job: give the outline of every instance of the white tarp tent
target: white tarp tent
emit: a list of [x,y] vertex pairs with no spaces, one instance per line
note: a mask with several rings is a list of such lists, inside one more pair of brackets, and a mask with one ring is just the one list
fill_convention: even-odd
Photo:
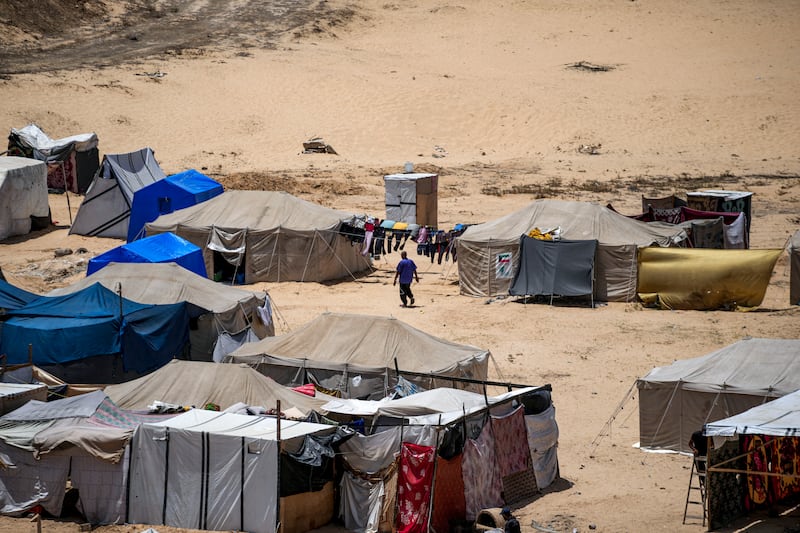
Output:
[[172,304],[185,301],[190,304],[190,314],[197,319],[197,327],[190,328],[190,355],[193,360],[210,361],[220,333],[238,334],[250,328],[259,339],[274,334],[274,324],[270,321],[268,325],[260,318],[259,308],[268,311],[263,315],[271,318],[270,302],[265,302],[266,295],[217,283],[196,274],[174,263],[112,263],[70,286],[51,291],[47,296],[61,296],[79,291],[97,282],[115,292],[121,289],[123,298],[145,304]]
[[279,485],[278,466],[281,446],[290,446],[307,435],[334,431],[334,426],[280,420],[280,441],[278,441],[278,419],[198,410],[193,410],[164,422],[140,425],[133,439],[130,475],[129,522],[166,525],[184,528],[248,531],[254,533],[271,533],[276,531],[279,501]]
[[706,424],[732,416],[800,389],[800,340],[748,338],[701,357],[678,361],[668,366],[655,368],[636,382],[639,392],[640,434],[640,446],[645,449],[664,449],[689,452],[688,442],[692,433],[699,430]]
[[764,404],[759,405],[739,414],[714,422],[709,423],[704,426],[704,435],[712,437],[730,437],[747,434],[764,435],[783,437],[800,437],[800,390]]
[[560,238],[572,240],[597,240],[598,244],[594,267],[594,296],[596,300],[621,301],[632,301],[636,299],[637,277],[637,248],[655,245],[664,247],[673,245],[687,238],[682,228],[660,223],[646,223],[630,219],[596,203],[539,199],[519,210],[489,222],[471,226],[457,239],[458,268],[461,294],[473,296],[491,296],[507,294],[519,265],[520,237],[535,228],[544,231],[560,228]]
[[37,160],[19,157],[0,157],[0,241],[12,236],[28,234],[32,228],[32,217],[49,217],[49,212],[47,181],[47,169],[45,163]]

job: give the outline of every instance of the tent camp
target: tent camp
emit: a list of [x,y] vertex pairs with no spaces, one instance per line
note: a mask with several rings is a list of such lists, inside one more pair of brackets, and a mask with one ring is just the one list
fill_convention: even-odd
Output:
[[360,254],[360,247],[352,244],[338,231],[343,221],[350,220],[353,215],[310,203],[283,192],[263,191],[229,191],[203,203],[165,215],[146,225],[147,235],[172,232],[203,248],[207,272],[218,277],[236,277],[243,272],[243,283],[265,281],[323,281],[342,278],[369,268],[369,259]]
[[148,375],[122,384],[106,386],[105,393],[121,408],[135,410],[145,409],[156,400],[171,404],[201,407],[209,403],[215,404],[223,410],[240,403],[263,407],[268,411],[275,408],[279,400],[282,412],[297,412],[305,416],[314,410],[321,412],[326,400],[313,398],[285,387],[245,365],[173,360],[163,367]]
[[789,244],[790,268],[790,305],[800,305],[800,229],[791,237]]
[[630,301],[636,299],[637,273],[637,254],[639,248],[654,245],[665,247],[674,245],[687,238],[684,230],[662,224],[647,224],[628,218],[600,205],[591,203],[542,199],[535,201],[522,209],[492,221],[470,226],[457,240],[460,293],[472,296],[491,296],[507,294],[520,262],[520,237],[537,228],[543,232],[560,227],[560,238],[572,240],[597,240],[598,244],[594,265],[594,296],[595,300]]
[[207,277],[201,249],[189,242],[171,233],[164,233],[119,246],[103,253],[89,260],[87,271],[87,275],[91,275],[111,263],[175,263],[200,276]]
[[47,166],[47,187],[55,189],[65,189],[74,193],[85,193],[99,166],[98,138],[95,133],[86,133],[53,140],[37,124],[30,124],[20,129],[12,128],[9,138],[8,151],[9,155],[30,158],[45,162]]
[[46,226],[49,219],[49,209],[46,176],[46,165],[40,161],[18,157],[0,157],[0,241],[12,236],[28,234],[34,227]]
[[134,192],[127,237],[127,241],[131,242],[143,236],[145,223],[155,220],[158,216],[201,203],[222,193],[224,188],[220,183],[195,170],[191,169],[180,173],[168,176]]
[[79,494],[77,507],[91,524],[125,523],[126,519],[126,489],[129,457],[127,446],[135,428],[144,421],[162,421],[166,416],[148,416],[121,410],[100,390],[83,395],[47,402],[33,400],[0,418],[0,452],[5,468],[0,469],[0,514],[23,515],[39,504],[53,516],[61,516],[68,479]]
[[43,296],[16,310],[9,311],[0,326],[0,353],[6,354],[8,364],[29,363],[29,344],[32,351],[33,363],[68,382],[83,383],[113,383],[129,380],[154,370],[175,357],[182,355],[189,338],[189,316],[184,302],[166,305],[145,305],[123,298],[97,283],[77,292],[60,296]]
[[648,305],[658,306],[662,309],[683,309],[706,310],[720,309],[745,310],[758,307],[763,300],[775,264],[782,253],[782,249],[748,250],[701,249],[669,249],[650,248],[639,251],[639,280],[638,293],[641,300]]
[[642,449],[662,449],[687,452],[690,435],[707,424],[741,413],[757,405],[762,404],[800,389],[800,340],[747,338],[702,357],[678,361],[668,366],[655,368],[635,383],[639,391],[640,445]]
[[[209,411],[192,410],[163,422],[140,425],[133,439],[130,473],[129,522],[211,530],[233,530],[257,533],[276,532],[279,519],[283,515],[282,526],[291,527],[286,531],[296,531],[294,520],[286,518],[295,509],[289,509],[281,495],[281,481],[278,468],[282,449],[296,451],[306,436],[327,434],[336,430],[333,426]],[[304,507],[314,510],[316,493],[303,494]]]
[[139,151],[121,154],[106,154],[99,170],[89,187],[69,232],[71,234],[119,238],[124,240],[127,236],[132,202],[135,192],[167,176],[156,161],[153,151],[149,148],[144,148]]
[[397,370],[406,379],[424,388],[454,385],[448,377],[486,380],[490,351],[481,348],[458,344],[430,335],[394,318],[352,314],[324,313],[315,319],[292,332],[243,345],[228,356],[225,361],[246,363],[280,383],[293,386],[314,383],[328,389],[340,391],[346,398],[384,398],[398,383]]
[[[134,264],[112,263],[97,272],[69,286],[51,291],[48,296],[62,296],[85,290],[97,282],[110,290],[116,291],[120,289],[124,298],[142,304],[176,304],[185,300],[192,323],[189,333],[189,357],[194,360],[210,361],[220,335],[236,335],[249,332],[257,339],[274,334],[274,325],[271,321],[271,306],[266,295],[220,284],[199,276],[173,263],[156,263]],[[268,321],[259,318],[262,313]]]

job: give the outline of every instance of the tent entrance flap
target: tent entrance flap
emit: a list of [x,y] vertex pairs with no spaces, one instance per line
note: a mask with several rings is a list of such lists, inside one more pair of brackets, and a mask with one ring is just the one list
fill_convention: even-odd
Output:
[[511,295],[519,296],[532,295],[545,295],[578,296],[591,295],[593,291],[594,263],[598,242],[594,240],[570,240],[548,241],[533,238],[523,235],[520,239],[520,253],[519,266],[509,291]]

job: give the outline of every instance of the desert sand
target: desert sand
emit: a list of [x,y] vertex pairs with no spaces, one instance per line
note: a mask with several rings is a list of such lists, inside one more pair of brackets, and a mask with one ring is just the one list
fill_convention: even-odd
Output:
[[[800,225],[800,36],[797,32],[798,1],[524,1],[493,2],[420,0],[394,3],[334,0],[319,4],[335,17],[307,20],[290,31],[274,34],[269,46],[236,45],[236,27],[228,28],[229,40],[100,67],[83,47],[82,67],[59,70],[58,65],[0,77],[0,129],[36,123],[55,138],[94,130],[99,136],[101,153],[120,153],[150,146],[167,174],[197,168],[231,188],[282,190],[329,207],[383,217],[383,174],[401,172],[405,162],[440,175],[439,226],[490,221],[541,197],[595,201],[632,214],[640,211],[641,195],[660,196],[708,187],[753,191],[752,248],[781,248]],[[559,532],[586,531],[705,531],[698,520],[681,525],[691,459],[678,454],[649,454],[638,450],[638,413],[634,382],[654,367],[705,354],[745,337],[800,338],[800,308],[789,307],[787,255],[778,260],[762,308],[752,312],[658,311],[620,302],[596,307],[524,304],[511,300],[459,296],[457,263],[432,263],[412,251],[421,277],[414,308],[402,309],[392,281],[397,252],[380,258],[369,276],[335,283],[258,283],[250,288],[269,291],[276,307],[279,333],[296,328],[324,311],[392,315],[436,336],[492,350],[491,378],[538,385],[551,383],[560,431],[559,452],[561,480],[516,513],[525,532],[537,531],[532,522]],[[49,201],[57,227],[0,242],[0,266],[11,282],[40,293],[82,278],[88,257],[118,245],[121,241],[66,235],[81,197],[52,194]],[[340,154],[302,154],[302,141],[320,136]],[[0,531],[30,531],[35,527],[27,519],[1,519]],[[46,521],[44,531],[77,531],[76,524]],[[89,253],[54,258],[54,249],[84,247]],[[103,532],[140,532],[144,526],[98,527]],[[582,60],[606,68],[597,71],[569,67]]]

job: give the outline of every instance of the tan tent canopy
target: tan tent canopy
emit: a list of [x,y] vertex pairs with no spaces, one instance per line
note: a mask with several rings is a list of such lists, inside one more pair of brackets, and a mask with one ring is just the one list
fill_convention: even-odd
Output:
[[106,387],[105,392],[120,408],[134,410],[145,409],[156,400],[177,405],[192,405],[201,408],[209,402],[218,405],[223,410],[240,402],[273,410],[280,400],[282,411],[294,408],[305,415],[315,410],[322,412],[321,406],[327,402],[328,398],[316,399],[283,386],[245,365],[224,364],[175,360],[156,371],[133,381]]
[[680,242],[686,238],[686,232],[680,228],[660,223],[645,223],[626,217],[598,204],[592,203],[543,199],[535,201],[524,208],[492,221],[469,227],[457,241],[458,264],[461,293],[473,296],[487,296],[507,294],[515,272],[519,264],[519,238],[534,228],[545,230],[559,228],[561,238],[573,240],[598,240],[596,263],[594,297],[599,300],[630,301],[636,299],[637,259],[638,248],[654,245],[666,247]]
[[430,335],[394,318],[349,314],[325,313],[293,332],[243,345],[229,356],[225,361],[251,364],[261,372],[284,384],[298,385],[311,381],[325,388],[343,391],[345,396],[363,398],[381,398],[394,388],[397,381],[395,365],[402,371],[432,374],[442,379],[404,377],[426,388],[454,385],[448,376],[485,380],[488,372],[489,350],[458,344]]
[[245,283],[264,281],[325,281],[349,276],[370,267],[369,259],[361,255],[359,247],[353,245],[338,232],[341,222],[353,218],[351,214],[310,203],[283,192],[265,191],[228,191],[203,203],[162,216],[145,226],[147,235],[172,232],[200,247],[203,251],[207,271],[211,277],[220,268],[215,268],[215,251],[219,253],[217,261],[224,259],[245,272]]
[[665,449],[687,452],[690,435],[707,424],[741,413],[755,406],[798,390],[800,386],[800,340],[767,339],[751,338],[735,343],[705,356],[676,362],[669,366],[655,368],[636,383],[639,391],[640,446],[649,449]]
[[219,334],[223,332],[237,334],[250,327],[259,338],[274,334],[274,325],[265,326],[257,316],[257,308],[264,305],[265,295],[216,283],[200,276],[174,263],[112,263],[93,274],[67,287],[51,291],[48,296],[59,296],[79,291],[97,282],[115,292],[121,287],[123,297],[143,304],[170,304],[185,301],[207,312],[199,316],[197,329],[190,329],[191,359],[209,361]]

